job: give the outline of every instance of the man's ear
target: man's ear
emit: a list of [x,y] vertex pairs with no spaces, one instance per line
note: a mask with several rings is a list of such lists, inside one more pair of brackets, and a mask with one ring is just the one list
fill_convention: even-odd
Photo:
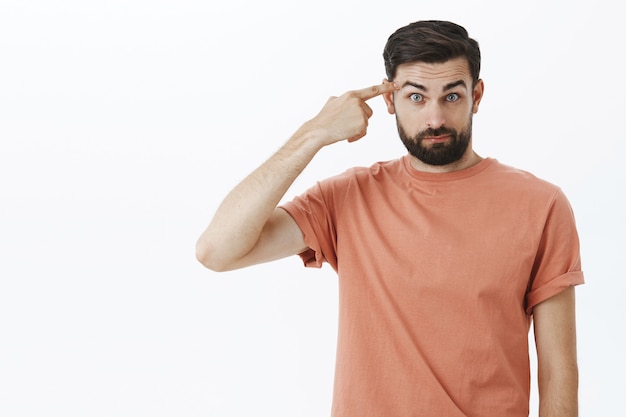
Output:
[[484,92],[484,83],[482,79],[479,79],[474,87],[473,92],[473,106],[472,111],[474,114],[478,112],[479,105],[482,99]]
[[[394,97],[394,92],[388,92],[382,94],[384,100],[386,104],[387,108],[389,114],[395,114]],[[383,79],[383,84],[387,84],[391,83],[388,79]]]

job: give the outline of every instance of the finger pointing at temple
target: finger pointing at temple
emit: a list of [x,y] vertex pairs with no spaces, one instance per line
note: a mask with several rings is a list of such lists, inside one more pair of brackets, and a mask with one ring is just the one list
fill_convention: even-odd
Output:
[[358,90],[351,91],[353,94],[359,98],[365,101],[385,93],[391,92],[397,90],[398,88],[394,82],[384,83],[385,84],[376,85]]

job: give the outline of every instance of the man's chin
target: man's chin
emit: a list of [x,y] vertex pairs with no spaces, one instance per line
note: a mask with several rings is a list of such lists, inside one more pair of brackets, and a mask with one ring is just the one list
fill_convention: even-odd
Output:
[[465,150],[459,154],[459,152],[449,148],[446,144],[436,144],[426,151],[423,147],[421,151],[409,150],[410,154],[425,164],[435,166],[443,166],[456,163],[462,158],[465,152]]

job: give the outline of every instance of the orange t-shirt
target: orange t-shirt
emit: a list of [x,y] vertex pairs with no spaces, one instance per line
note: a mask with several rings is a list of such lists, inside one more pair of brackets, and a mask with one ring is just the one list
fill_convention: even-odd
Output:
[[327,261],[339,275],[339,329],[332,417],[395,417],[528,416],[530,376],[528,349],[528,333],[533,306],[570,286],[583,283],[576,226],[570,205],[559,188],[530,174],[487,159],[466,170],[441,174],[414,171],[407,156],[397,160],[375,164],[369,168],[357,168],[320,182],[305,193],[282,206],[297,222],[310,249],[301,255],[306,266],[319,267]]

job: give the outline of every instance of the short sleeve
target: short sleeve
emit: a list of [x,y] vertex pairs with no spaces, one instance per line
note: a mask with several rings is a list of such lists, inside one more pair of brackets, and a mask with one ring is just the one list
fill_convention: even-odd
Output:
[[555,195],[547,216],[533,267],[529,289],[526,296],[526,312],[531,315],[534,306],[557,294],[566,288],[584,283],[584,277],[581,269],[580,246],[573,211],[564,193],[559,189]]
[[336,231],[334,219],[334,206],[327,203],[333,199],[324,195],[323,184],[318,182],[315,186],[288,202],[279,206],[290,214],[301,230],[305,241],[309,249],[300,254],[305,266],[320,268],[324,262],[329,263],[336,271],[337,267],[336,244]]

